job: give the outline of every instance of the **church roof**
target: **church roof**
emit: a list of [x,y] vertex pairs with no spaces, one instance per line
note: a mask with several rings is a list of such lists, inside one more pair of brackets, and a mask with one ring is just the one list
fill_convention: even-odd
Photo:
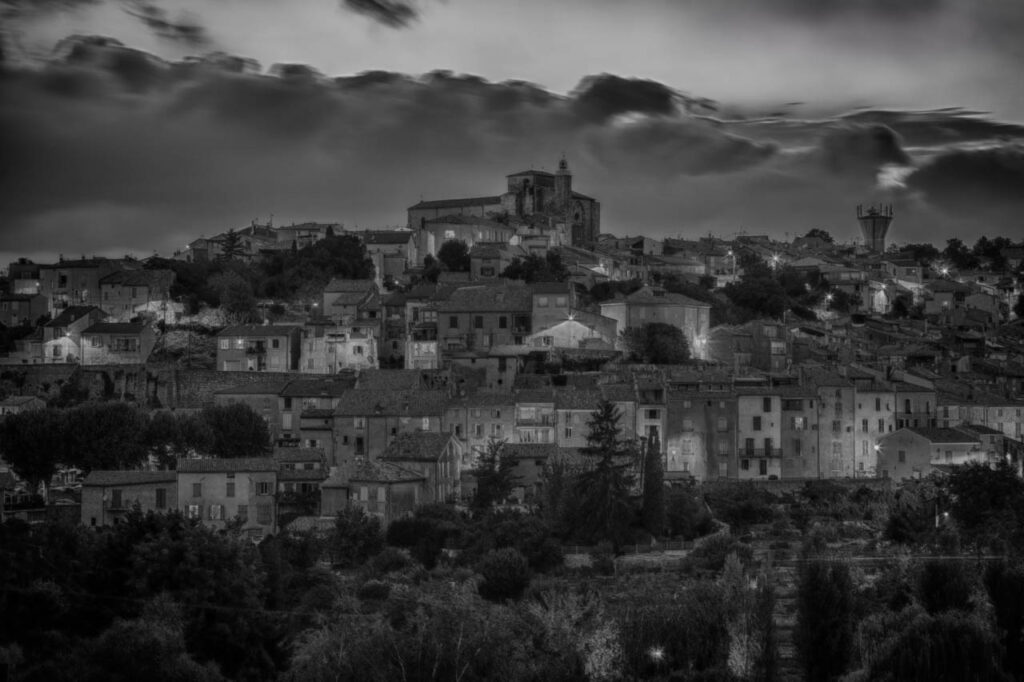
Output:
[[507,175],[506,177],[511,177],[525,175],[538,175],[542,176],[553,177],[553,174],[549,172],[541,170],[528,170]]
[[574,191],[572,193],[572,197],[578,199],[582,199],[592,201],[597,201],[593,197]]
[[496,205],[501,203],[501,196],[485,196],[483,197],[477,197],[458,199],[449,199],[422,201],[410,207],[409,210],[418,209],[447,208],[457,208],[487,205]]

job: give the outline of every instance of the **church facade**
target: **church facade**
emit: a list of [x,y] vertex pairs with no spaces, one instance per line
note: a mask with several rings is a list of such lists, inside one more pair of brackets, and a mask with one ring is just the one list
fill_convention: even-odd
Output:
[[421,254],[436,253],[443,242],[452,239],[464,240],[470,247],[479,242],[507,242],[514,236],[548,232],[552,234],[551,246],[563,245],[584,246],[596,243],[600,230],[600,204],[595,199],[572,190],[572,176],[565,158],[559,161],[556,174],[535,169],[507,175],[507,191],[500,195],[458,199],[422,201],[408,208],[408,227],[418,234],[417,241]]

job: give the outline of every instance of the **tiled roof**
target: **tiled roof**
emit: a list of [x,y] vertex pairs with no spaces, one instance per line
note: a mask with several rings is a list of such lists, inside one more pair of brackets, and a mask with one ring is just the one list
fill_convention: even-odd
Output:
[[442,374],[441,370],[397,369],[367,369],[361,371],[358,376],[357,383],[358,388],[401,390],[416,389],[429,383],[434,378]]
[[354,389],[341,397],[334,411],[335,416],[389,416],[418,417],[439,416],[444,410],[445,393],[441,391],[428,391],[424,390],[402,391],[374,389]]
[[532,290],[526,285],[501,283],[460,287],[454,291],[448,299],[438,304],[438,311],[443,312],[532,312]]
[[216,473],[269,472],[278,470],[278,463],[272,457],[249,457],[245,458],[179,458],[177,464],[177,471],[181,473]]
[[87,315],[92,311],[96,311],[100,313],[100,317],[106,317],[106,313],[96,306],[72,306],[65,309],[55,318],[44,325],[46,327],[65,327]]
[[327,396],[334,397],[354,388],[356,384],[355,375],[334,375],[330,378],[300,379],[289,381],[280,392],[281,397],[312,397]]
[[450,199],[422,201],[410,207],[409,210],[420,209],[433,209],[456,208],[471,207],[491,205],[497,205],[501,203],[501,196],[484,196],[459,199]]
[[452,438],[451,434],[444,433],[416,432],[398,434],[385,449],[381,457],[384,460],[407,461],[437,461]]
[[630,384],[609,384],[601,386],[601,392],[605,400],[612,402],[634,402],[638,399],[634,387]]
[[[333,417],[333,408],[306,408],[301,411],[300,418],[305,419],[327,419]],[[313,428],[308,426],[303,426],[303,428]]]
[[90,334],[141,334],[146,328],[144,324],[122,323],[110,323],[100,322],[92,325],[82,332],[83,335]]
[[554,403],[555,399],[554,390],[549,388],[547,389],[522,389],[515,392],[515,399],[518,404],[526,403]]
[[238,385],[216,391],[213,395],[272,395],[277,396],[287,384],[287,380],[275,379],[275,380],[252,382]]
[[323,448],[285,447],[274,447],[273,458],[280,462],[322,462],[325,456]]
[[568,294],[573,285],[567,282],[535,282],[529,285],[535,295]]
[[83,482],[83,486],[98,486],[141,485],[160,483],[171,483],[176,481],[177,475],[176,471],[137,471],[115,470],[94,470],[87,475]]
[[344,292],[348,293],[357,292],[368,292],[373,290],[376,286],[374,280],[356,279],[349,279],[333,278],[324,289],[324,293],[339,293]]
[[980,435],[996,435],[1003,436],[1004,432],[984,425],[976,424],[968,424],[960,427],[963,430],[976,433]]
[[927,439],[933,443],[947,444],[948,443],[973,443],[978,441],[977,437],[960,430],[952,428],[921,428],[910,428],[909,430]]
[[394,463],[383,461],[363,461],[356,464],[348,480],[354,482],[384,482],[388,483],[403,482],[413,482],[425,480],[425,476]]
[[550,443],[506,443],[503,447],[503,454],[511,455],[517,459],[546,459],[558,455],[560,449],[556,444]]
[[273,337],[290,336],[297,329],[295,326],[281,325],[236,325],[225,328],[216,335],[219,337]]
[[141,270],[123,270],[115,272],[100,279],[100,285],[135,286],[169,289],[175,278],[175,273],[168,269],[160,269],[152,270],[145,269]]
[[602,401],[603,397],[599,389],[588,389],[566,388],[564,389],[556,389],[555,394],[555,408],[561,410],[586,410],[593,411],[597,409],[598,404]]

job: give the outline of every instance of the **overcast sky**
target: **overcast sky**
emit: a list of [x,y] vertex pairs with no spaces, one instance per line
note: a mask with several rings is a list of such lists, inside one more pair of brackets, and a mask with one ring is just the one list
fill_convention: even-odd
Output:
[[900,242],[1024,234],[1024,3],[1017,0],[663,0],[636,1],[352,0],[3,0],[3,70],[0,81],[0,260],[22,255],[44,261],[63,255],[169,252],[194,238],[273,217],[276,225],[316,219],[365,228],[405,224],[405,208],[422,199],[499,194],[506,174],[530,167],[551,169],[564,151],[573,170],[575,188],[602,201],[602,229],[619,234],[680,235],[766,233],[783,238],[821,226],[843,241],[857,236],[854,205],[874,201],[894,202],[897,214],[890,236]]

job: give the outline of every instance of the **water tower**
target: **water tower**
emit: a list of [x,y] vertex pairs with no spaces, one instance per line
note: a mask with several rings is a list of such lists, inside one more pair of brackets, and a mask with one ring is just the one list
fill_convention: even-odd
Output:
[[892,205],[869,206],[866,210],[863,205],[857,205],[857,216],[866,247],[877,253],[884,253],[886,248],[885,241],[888,230],[894,216]]

